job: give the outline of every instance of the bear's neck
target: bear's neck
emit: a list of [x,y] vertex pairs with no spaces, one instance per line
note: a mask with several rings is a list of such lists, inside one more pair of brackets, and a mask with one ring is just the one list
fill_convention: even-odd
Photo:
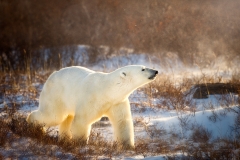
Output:
[[106,91],[105,93],[107,98],[110,100],[114,100],[116,103],[116,101],[121,102],[126,100],[133,91],[131,88],[132,86],[129,85],[124,83],[121,81],[116,80],[116,75],[110,73],[103,76],[105,80],[104,80],[106,84],[109,84],[109,86]]

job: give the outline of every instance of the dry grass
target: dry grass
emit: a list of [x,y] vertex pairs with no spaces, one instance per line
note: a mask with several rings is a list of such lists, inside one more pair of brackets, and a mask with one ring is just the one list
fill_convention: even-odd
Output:
[[[231,159],[240,157],[240,117],[240,113],[239,109],[232,110],[230,104],[232,100],[223,95],[219,101],[227,108],[226,112],[233,112],[238,115],[232,128],[232,131],[237,138],[233,139],[227,137],[220,139],[212,139],[211,132],[206,129],[202,126],[191,126],[192,134],[184,140],[174,132],[166,137],[166,130],[153,126],[149,126],[143,119],[139,118],[135,120],[135,124],[142,128],[146,132],[147,138],[136,138],[135,149],[129,150],[120,146],[115,142],[105,140],[100,133],[94,132],[91,133],[88,144],[83,144],[80,140],[58,139],[58,135],[57,131],[49,129],[44,132],[43,126],[30,124],[25,121],[26,116],[19,114],[18,110],[26,104],[33,107],[37,106],[39,94],[41,90],[41,85],[46,79],[48,75],[35,74],[29,80],[27,76],[22,74],[14,75],[5,74],[0,76],[0,88],[2,95],[0,95],[0,100],[3,99],[4,105],[1,109],[0,128],[0,158],[37,157],[41,159],[53,159],[58,158],[67,159],[96,159],[103,158],[110,159],[117,157],[140,155],[144,157],[162,154],[166,155],[170,159],[177,159],[177,153],[184,153],[183,159]],[[194,77],[191,79],[183,79],[182,82],[177,84],[170,81],[165,77],[160,77],[148,86],[142,89],[148,97],[149,102],[148,106],[159,109],[160,108],[172,110],[176,110],[179,114],[179,118],[182,129],[188,125],[188,117],[181,117],[181,113],[186,111],[194,113],[196,111],[196,107],[191,98],[187,98],[189,93],[187,91],[195,84],[205,82],[212,83],[220,81],[202,74],[202,77]],[[227,83],[239,84],[238,73]],[[155,104],[151,103],[151,99],[156,99],[161,100],[161,103]],[[213,109],[212,119],[217,121],[219,115],[215,115],[214,108]],[[7,151],[10,147],[14,152]],[[17,97],[24,97],[21,101]],[[40,85],[31,85],[34,83]]]
[[[58,136],[52,136],[48,133],[52,130],[43,131],[44,126],[38,125],[28,124],[25,120],[25,116],[14,116],[12,117],[7,117],[7,120],[1,119],[0,121],[2,125],[0,131],[1,131],[0,135],[4,134],[6,135],[0,137],[1,145],[2,148],[9,146],[13,148],[14,143],[21,143],[25,145],[19,147],[18,145],[17,154],[11,153],[11,158],[16,157],[20,155],[30,155],[38,157],[45,157],[52,158],[56,157],[59,158],[63,158],[69,156],[76,159],[97,159],[100,157],[104,157],[108,159],[111,159],[118,156],[126,155],[130,156],[137,155],[141,155],[145,157],[151,155],[156,155],[162,153],[166,153],[170,152],[168,147],[169,143],[166,141],[158,139],[154,144],[155,149],[152,148],[148,141],[139,139],[134,150],[129,150],[120,146],[120,145],[115,142],[108,142],[102,137],[100,133],[96,133],[92,132],[89,138],[89,144],[82,143],[81,139],[77,140],[62,139],[58,139]],[[26,142],[20,142],[24,140]],[[9,136],[6,137],[7,133]],[[150,132],[154,132],[153,130]]]
[[[118,144],[105,141],[100,135],[99,133],[91,133],[89,139],[89,143],[87,144],[82,143],[81,139],[77,140],[70,140],[66,138],[64,139],[58,139],[58,136],[54,136],[50,134],[51,130],[44,131],[43,126],[31,124],[28,124],[25,119],[27,117],[19,116],[7,117],[8,121],[4,120],[5,118],[0,120],[1,124],[2,124],[0,129],[1,133],[0,141],[1,143],[1,147],[6,148],[7,146],[11,146],[15,143],[19,143],[21,141],[25,141],[23,146],[19,146],[18,150],[19,154],[25,155],[29,155],[49,157],[58,157],[56,158],[66,157],[70,153],[73,158],[80,159],[85,159],[92,158],[96,159],[100,156],[104,156],[109,158],[121,154],[116,149]],[[26,140],[30,137],[30,141]],[[13,154],[13,157],[18,156]]]

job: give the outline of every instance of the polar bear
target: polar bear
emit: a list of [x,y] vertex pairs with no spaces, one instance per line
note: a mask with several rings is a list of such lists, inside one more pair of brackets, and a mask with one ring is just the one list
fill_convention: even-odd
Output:
[[28,123],[37,123],[44,124],[46,127],[59,125],[59,129],[60,137],[64,135],[70,138],[80,138],[86,142],[90,133],[91,125],[102,117],[107,116],[112,124],[114,132],[114,137],[116,141],[126,146],[134,147],[134,139],[133,122],[128,97],[137,88],[154,80],[159,71],[154,70],[141,65],[130,65],[118,69],[110,73],[96,72],[86,68],[78,66],[75,66],[64,68],[51,74],[44,85],[39,100],[39,108],[28,115],[27,120]]

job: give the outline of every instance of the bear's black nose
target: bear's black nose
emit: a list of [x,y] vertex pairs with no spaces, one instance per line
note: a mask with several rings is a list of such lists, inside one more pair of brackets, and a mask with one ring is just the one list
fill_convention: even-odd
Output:
[[155,74],[158,74],[158,71],[155,71]]

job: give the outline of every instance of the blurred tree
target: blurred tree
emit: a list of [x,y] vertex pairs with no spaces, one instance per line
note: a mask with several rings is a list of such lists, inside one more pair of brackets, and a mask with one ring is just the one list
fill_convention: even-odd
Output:
[[[79,0],[63,1],[53,0],[49,1],[45,0],[0,0],[0,63],[2,70],[25,70],[32,66],[37,51],[46,48],[61,48],[57,52],[51,53],[56,55],[51,57],[53,62],[59,59],[58,53],[63,52],[65,46],[80,44],[85,44],[93,47],[93,51],[101,45],[110,46],[110,51],[123,47],[127,47],[135,49],[135,51],[152,53],[163,52],[174,52],[186,63],[192,64],[196,62],[195,56],[202,55],[203,50],[207,54],[205,47],[212,51],[217,55],[231,55],[232,58],[239,56],[240,50],[240,1],[232,0],[227,1],[223,0],[204,0],[200,1],[184,0],[149,0],[143,1],[133,0],[129,1],[125,0],[96,0],[92,1],[86,0]],[[61,63],[52,63],[52,65],[60,66]],[[37,62],[44,62],[43,56],[38,56],[43,59]]]

